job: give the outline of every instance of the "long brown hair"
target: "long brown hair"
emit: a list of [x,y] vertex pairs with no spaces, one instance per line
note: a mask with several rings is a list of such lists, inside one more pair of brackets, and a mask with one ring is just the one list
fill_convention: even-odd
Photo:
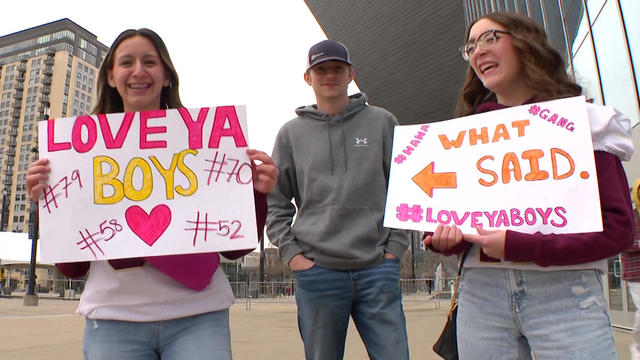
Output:
[[[489,13],[470,24],[466,33],[465,40],[467,42],[471,28],[481,19],[487,19],[499,24],[511,34],[513,46],[521,61],[526,86],[534,91],[536,101],[542,101],[580,95],[583,89],[571,79],[565,70],[565,63],[560,53],[553,48],[548,41],[547,36],[543,28],[531,18],[517,13],[503,12]],[[466,79],[462,89],[457,108],[458,115],[471,115],[479,104],[495,96],[491,91],[484,86],[471,67],[469,65]]]
[[97,82],[97,102],[92,111],[92,114],[125,112],[122,99],[117,90],[109,85],[107,79],[108,71],[113,68],[115,50],[125,40],[135,36],[142,36],[151,41],[159,55],[169,79],[170,85],[162,89],[161,94],[160,109],[170,109],[183,107],[179,94],[179,79],[170,57],[166,46],[158,34],[151,30],[146,28],[139,29],[129,29],[122,32],[114,41],[101,65],[98,75]]

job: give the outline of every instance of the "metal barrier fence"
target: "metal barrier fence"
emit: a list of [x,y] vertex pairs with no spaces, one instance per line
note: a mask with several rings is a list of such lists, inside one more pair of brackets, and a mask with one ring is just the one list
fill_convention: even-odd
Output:
[[[58,279],[60,280],[48,280],[42,281],[36,280],[34,291],[39,297],[61,298],[68,299],[79,299],[84,289],[85,280]],[[0,295],[8,296],[13,295],[22,295],[27,293],[28,281],[26,280],[19,280],[8,278],[4,278],[0,287]]]
[[402,293],[403,302],[433,302],[436,309],[440,307],[442,300],[449,302],[451,298],[452,288],[455,279],[446,278],[442,279],[428,278],[424,278],[420,279],[400,279],[400,285]]
[[295,293],[296,285],[295,281],[288,281],[286,282],[232,282],[230,283],[235,296],[238,302],[244,300],[246,309],[249,310],[252,303],[295,303]]
[[[287,282],[230,282],[231,286],[237,301],[240,302],[245,301],[245,308],[250,311],[252,303],[295,303],[295,297],[296,285],[295,281],[289,281]],[[452,286],[454,279],[444,279],[425,278],[421,279],[401,279],[399,285],[401,289],[403,298],[403,302],[432,302],[437,309],[441,306],[441,301],[445,300],[446,304],[450,299]]]
[[[238,303],[245,302],[245,307],[248,311],[253,303],[295,303],[296,281],[292,280],[283,282],[229,282]],[[451,286],[454,279],[445,279],[424,278],[420,279],[401,279],[399,283],[402,292],[403,302],[433,302],[436,308],[440,307],[441,300],[449,301],[451,294]],[[45,284],[37,283],[35,287],[35,293],[42,297],[47,297],[69,299],[79,299],[84,288],[84,280],[49,280]],[[8,279],[4,279],[0,295],[21,295],[26,293],[27,282]]]

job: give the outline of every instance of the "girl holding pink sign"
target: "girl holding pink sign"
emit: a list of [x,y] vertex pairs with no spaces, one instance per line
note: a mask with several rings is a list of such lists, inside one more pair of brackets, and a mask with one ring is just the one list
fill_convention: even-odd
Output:
[[[229,323],[229,308],[235,299],[225,273],[219,268],[220,258],[218,252],[190,254],[56,264],[61,272],[72,279],[88,274],[77,312],[86,317],[83,351],[85,359],[232,359]],[[156,33],[148,29],[130,30],[123,32],[117,37],[106,56],[99,71],[97,83],[98,101],[93,113],[139,112],[147,110],[183,108],[178,91],[178,77],[163,41]],[[252,165],[258,236],[262,235],[267,211],[266,194],[273,189],[279,171],[267,153],[255,150],[246,150]],[[40,159],[30,165],[27,175],[27,190],[33,200],[38,202],[48,178],[50,168],[48,159]],[[236,259],[252,251],[241,250],[221,253],[227,258]]]
[[[470,248],[461,276],[457,322],[458,351],[460,359],[532,359],[532,354],[538,359],[617,359],[602,283],[602,272],[606,267],[606,260],[632,245],[633,218],[626,177],[620,160],[629,160],[633,150],[629,119],[611,107],[587,104],[594,148],[603,223],[603,232],[567,234],[522,233],[510,230],[500,231],[477,228],[477,234],[464,234],[455,226],[439,225],[434,233],[426,236],[425,242],[432,250],[447,255],[459,254]],[[528,17],[511,13],[491,13],[470,24],[461,52],[470,65],[460,100],[460,115],[474,114],[515,106],[580,95],[583,89],[568,77],[562,56],[552,48],[542,27]]]

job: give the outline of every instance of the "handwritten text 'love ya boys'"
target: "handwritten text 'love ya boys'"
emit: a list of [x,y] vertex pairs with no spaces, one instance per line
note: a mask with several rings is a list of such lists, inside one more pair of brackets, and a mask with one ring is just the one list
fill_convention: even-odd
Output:
[[[160,124],[167,115],[167,110],[156,110],[137,113],[117,114],[123,117],[115,135],[109,120],[113,115],[100,114],[93,116],[86,115],[75,118],[70,134],[56,134],[56,119],[47,120],[47,148],[48,152],[67,151],[74,151],[78,153],[86,153],[94,149],[100,134],[106,149],[121,149],[127,138],[135,118],[139,114],[138,148],[142,150],[149,149],[164,149],[168,147],[167,140],[161,139],[162,134],[167,134],[167,126],[149,124],[153,118],[155,124]],[[127,164],[121,180],[117,178],[120,172],[120,167],[115,159],[106,155],[93,155],[94,200],[95,204],[113,204],[119,202],[124,197],[138,201],[143,200],[149,196],[152,186],[152,166],[142,157],[133,157]],[[189,183],[187,187],[175,187],[175,191],[184,196],[192,195],[197,188],[197,178],[194,173],[185,163],[185,157],[189,155],[196,156],[203,147],[204,127],[210,108],[200,108],[195,120],[187,109],[181,108],[177,110],[187,130],[188,149],[174,153],[169,165],[165,167],[155,156],[149,156],[149,160],[165,181],[166,194],[167,200],[174,197],[174,178],[176,169],[183,174]],[[208,139],[207,148],[218,149],[222,138],[227,137],[234,139],[236,147],[246,147],[247,143],[234,106],[216,106],[211,129]],[[132,180],[133,174],[138,171],[142,173],[143,181],[140,189],[135,189]],[[113,195],[105,195],[104,186],[112,187]],[[64,135],[71,136],[61,140],[56,138]],[[152,134],[155,138],[149,139]]]

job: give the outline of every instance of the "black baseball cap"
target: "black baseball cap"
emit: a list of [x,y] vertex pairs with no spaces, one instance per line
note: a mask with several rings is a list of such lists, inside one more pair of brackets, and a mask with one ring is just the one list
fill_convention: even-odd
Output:
[[344,62],[351,65],[350,57],[347,48],[340,42],[332,40],[324,40],[314,45],[309,49],[307,65],[307,70],[320,63],[331,60],[336,60]]

